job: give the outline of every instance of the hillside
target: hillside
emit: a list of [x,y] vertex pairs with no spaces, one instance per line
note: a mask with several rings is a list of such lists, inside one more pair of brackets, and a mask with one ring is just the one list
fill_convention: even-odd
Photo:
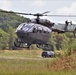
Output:
[[8,13],[0,12],[0,49],[11,49],[13,45],[14,39],[15,41],[16,33],[15,35],[15,30],[18,26],[18,25],[27,21],[29,19],[22,16],[15,14]]
[[8,28],[8,26],[10,26],[14,28],[15,28],[20,24],[27,21],[28,19],[29,18],[24,18],[24,17],[16,14],[8,13],[0,12],[0,27],[5,30],[9,29]]

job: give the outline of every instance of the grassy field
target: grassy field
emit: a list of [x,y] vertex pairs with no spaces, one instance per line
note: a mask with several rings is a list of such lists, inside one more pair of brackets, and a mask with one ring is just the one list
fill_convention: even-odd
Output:
[[[39,50],[27,50],[29,51],[25,50],[20,50],[16,51],[18,50],[14,51],[10,50],[11,51],[7,50],[1,50],[0,53],[0,75],[76,75],[76,65],[75,67],[76,63],[75,63],[76,61],[75,54],[74,54],[70,57],[65,58],[67,59],[61,58],[42,58],[41,56],[41,52],[43,51]],[[71,58],[72,56],[73,58],[73,59]],[[69,66],[69,71],[68,69]]]

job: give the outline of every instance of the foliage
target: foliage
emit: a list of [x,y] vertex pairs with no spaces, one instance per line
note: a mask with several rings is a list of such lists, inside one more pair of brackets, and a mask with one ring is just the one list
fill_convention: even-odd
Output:
[[0,53],[0,75],[76,75],[76,54],[70,56],[65,58],[44,58],[40,57],[41,50],[37,51],[39,50],[28,50],[30,51],[26,50],[14,50],[16,51],[8,50],[1,50]]
[[69,48],[71,51],[71,53],[76,52],[76,39],[73,38],[71,44],[70,42]]
[[8,13],[6,13],[0,12],[0,29],[1,27],[0,32],[0,49],[11,49],[13,45],[13,43],[15,39],[16,36],[15,31],[16,27],[20,24],[24,22],[28,21],[28,18],[24,18],[24,17],[19,15]]
[[[0,12],[0,29],[1,27],[0,31],[1,30],[0,34],[5,36],[0,37],[1,42],[0,40],[1,45],[0,43],[0,49],[8,49],[6,48],[11,49],[12,47],[16,36],[15,31],[16,27],[20,24],[24,22],[28,21],[28,18],[23,18],[25,17],[16,14],[10,13],[4,13]],[[62,49],[63,50],[67,48],[68,47],[69,49],[69,46],[73,48],[74,46],[75,48],[75,40],[73,34],[73,33],[68,32],[63,34],[59,34],[54,32],[52,32],[51,36],[48,42],[50,44],[54,47],[54,50],[61,50]],[[32,44],[31,49],[39,49],[34,45],[33,46]],[[2,43],[3,44],[7,47],[3,48],[3,47]],[[5,43],[6,41],[7,43],[8,44]],[[3,42],[1,41],[4,40]],[[1,33],[2,32],[4,33]]]
[[0,49],[6,49],[8,47],[9,35],[9,34],[5,32],[1,29],[0,30]]
[[15,15],[17,14],[8,13],[4,13],[0,12],[0,26],[3,30],[7,31],[9,25],[10,26],[14,28],[15,28],[20,24],[27,21],[29,19],[22,17],[24,16]]
[[[60,34],[53,32],[50,39],[49,38],[49,43],[52,44],[53,44],[55,50],[62,50],[60,49],[64,50],[69,48],[70,47],[74,48],[72,47],[76,45],[75,42],[76,38],[75,40],[73,33],[69,32],[68,32],[61,34]],[[75,47],[75,48],[76,48],[76,47]]]
[[15,39],[16,35],[15,34],[15,30],[10,26],[9,25],[8,31],[7,31],[9,35],[9,40],[8,45],[9,43],[9,49],[12,49]]

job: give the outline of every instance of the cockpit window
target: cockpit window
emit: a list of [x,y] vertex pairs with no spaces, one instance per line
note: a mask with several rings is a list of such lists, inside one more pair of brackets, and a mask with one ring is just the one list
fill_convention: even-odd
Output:
[[43,28],[44,33],[49,32],[51,32],[51,30],[46,27]]
[[27,31],[33,26],[31,24],[27,24],[23,26],[22,29],[22,30]]
[[42,30],[42,27],[38,27],[38,30]]
[[16,31],[17,33],[17,30],[22,30],[27,31],[31,29],[33,25],[33,24],[21,23],[23,24],[21,24],[17,27]]
[[21,29],[22,28],[24,24],[20,24],[17,28],[16,31]]

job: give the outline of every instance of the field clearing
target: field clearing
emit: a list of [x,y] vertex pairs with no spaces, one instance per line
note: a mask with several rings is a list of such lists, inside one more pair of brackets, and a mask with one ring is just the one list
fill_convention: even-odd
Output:
[[64,71],[57,71],[49,69],[51,68],[51,64],[58,60],[58,58],[42,58],[41,56],[41,52],[43,51],[39,50],[27,50],[29,51],[25,50],[15,50],[17,51],[13,50],[1,50],[0,53],[0,75],[76,75],[76,72],[75,71],[71,72],[70,71],[66,71],[62,70]]
[[13,57],[11,58],[17,57],[21,57],[26,58],[24,57],[29,58],[34,58],[41,57],[42,50],[0,50],[0,58],[1,56],[6,57]]

